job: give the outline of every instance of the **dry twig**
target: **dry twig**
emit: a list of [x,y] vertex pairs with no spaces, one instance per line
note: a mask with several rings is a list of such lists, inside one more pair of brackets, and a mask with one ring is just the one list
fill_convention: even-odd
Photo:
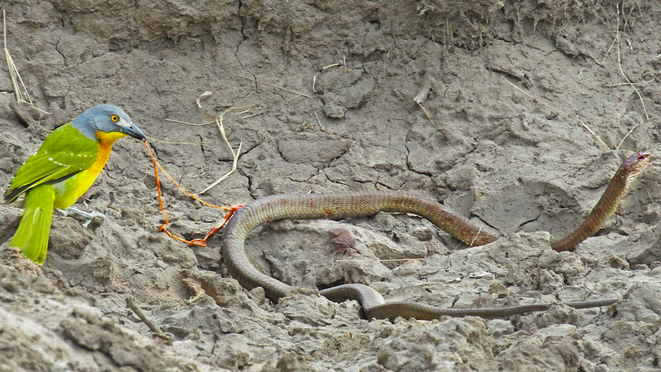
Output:
[[262,81],[248,77],[247,77],[240,75],[235,75],[237,76],[244,79],[250,80],[254,82],[268,86],[286,91],[294,94],[308,98],[315,98],[311,96],[303,93],[302,93],[286,88]]
[[136,304],[133,298],[130,296],[126,298],[126,304],[150,330],[153,334],[153,335],[164,339],[167,343],[171,345],[173,341],[171,337],[161,331],[159,327],[154,324],[144,313],[140,307]]

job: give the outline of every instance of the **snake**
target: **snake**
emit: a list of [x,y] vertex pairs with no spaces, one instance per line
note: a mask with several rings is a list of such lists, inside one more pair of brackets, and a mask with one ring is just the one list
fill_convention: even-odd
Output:
[[[252,265],[245,252],[245,240],[250,232],[263,224],[284,219],[339,219],[371,216],[379,212],[411,213],[423,217],[469,246],[480,246],[496,241],[498,238],[451,209],[431,199],[401,191],[351,191],[339,193],[277,194],[260,198],[238,209],[229,220],[224,230],[221,242],[223,260],[230,274],[245,288],[250,290],[256,287],[263,287],[267,298],[275,303],[292,291],[293,287],[261,272]],[[367,319],[394,319],[398,317],[425,320],[437,319],[443,316],[476,316],[486,318],[502,318],[531,312],[548,310],[555,303],[536,303],[494,308],[443,308],[415,302],[386,302],[379,292],[371,287],[361,284],[343,284],[320,290],[320,294],[334,302],[355,300],[359,302]],[[560,239],[553,241],[551,248],[556,251],[573,251],[575,246],[588,237],[594,235],[614,213],[631,184],[650,160],[650,152],[640,151],[623,161],[594,208],[579,226]],[[566,305],[577,309],[606,306],[616,303],[616,298],[567,303]]]

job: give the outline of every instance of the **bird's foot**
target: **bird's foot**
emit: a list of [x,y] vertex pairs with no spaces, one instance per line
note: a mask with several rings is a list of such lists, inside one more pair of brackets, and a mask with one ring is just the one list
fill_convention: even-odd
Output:
[[58,209],[65,217],[70,215],[74,216],[78,216],[85,220],[82,225],[85,228],[87,228],[94,218],[98,217],[105,218],[106,216],[102,213],[96,211],[88,212],[82,210],[72,206],[66,209],[62,210],[63,209]]

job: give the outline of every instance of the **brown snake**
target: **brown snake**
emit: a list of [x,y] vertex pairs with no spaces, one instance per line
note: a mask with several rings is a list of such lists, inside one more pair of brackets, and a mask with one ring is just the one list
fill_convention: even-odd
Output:
[[[475,246],[494,242],[497,237],[487,233],[464,217],[437,202],[402,192],[388,191],[368,191],[364,192],[346,192],[334,194],[285,194],[268,196],[254,201],[238,210],[227,223],[222,239],[223,259],[231,275],[237,279],[243,287],[250,289],[260,286],[264,288],[267,297],[275,302],[289,293],[293,287],[260,272],[249,261],[245,253],[244,242],[250,231],[265,223],[285,219],[306,219],[362,217],[372,215],[380,211],[416,214],[427,219],[466,244]],[[436,319],[442,316],[478,316],[486,318],[502,317],[549,309],[552,304],[534,304],[497,308],[441,308],[419,303],[407,302],[394,302],[386,303],[381,295],[371,287],[360,284],[345,284],[321,290],[320,294],[333,301],[357,300],[361,305],[368,319],[374,318],[393,319],[397,317],[412,317],[422,320]],[[572,251],[577,244],[598,231],[608,218],[612,216],[632,182],[649,161],[650,152],[638,152],[624,161],[614,176],[597,204],[579,227],[562,238],[552,243],[552,248],[557,251]],[[571,303],[566,305],[576,308],[608,306],[618,301],[613,299],[600,300]]]

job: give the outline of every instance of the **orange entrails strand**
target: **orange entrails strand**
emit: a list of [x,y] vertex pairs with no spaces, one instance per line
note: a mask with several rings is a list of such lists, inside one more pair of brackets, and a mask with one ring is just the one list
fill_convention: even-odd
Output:
[[207,246],[207,240],[210,238],[226,224],[233,215],[235,211],[243,207],[242,205],[230,206],[231,209],[227,211],[223,221],[220,225],[216,227],[212,227],[205,237],[202,239],[194,239],[187,243],[192,245],[203,246]]
[[152,158],[154,166],[155,176],[156,183],[157,187],[158,198],[160,210],[162,212],[164,219],[164,223],[159,230],[160,231],[169,223],[169,219],[166,210],[164,206],[158,171],[158,164],[157,160],[153,154],[146,139],[142,139],[146,147],[148,152]]
[[[226,211],[232,210],[232,207],[219,206],[206,202],[187,190],[176,181],[174,179],[163,167],[157,160],[150,150],[146,140],[144,140],[148,150],[154,162],[155,166],[159,168],[163,173],[181,192],[206,206],[218,209],[228,210]],[[155,169],[155,174],[159,173]]]
[[177,236],[173,234],[168,230],[166,226],[168,224],[161,224],[163,225],[159,226],[159,232],[163,232],[171,238],[189,244],[193,244],[183,238]]
[[159,227],[159,231],[166,233],[169,237],[182,242],[191,245],[207,247],[207,240],[213,236],[218,231],[227,223],[235,211],[244,206],[238,205],[236,206],[232,206],[230,210],[228,210],[224,218],[222,223],[216,227],[212,227],[205,237],[202,239],[194,239],[189,241],[183,238],[177,236],[173,234],[167,229],[166,224],[164,224]]
[[[158,196],[159,206],[164,218],[164,224],[160,225],[158,230],[165,233],[171,238],[185,243],[191,245],[202,246],[206,246],[207,240],[211,237],[227,223],[235,211],[241,208],[243,205],[231,206],[232,207],[217,206],[202,200],[178,184],[170,174],[162,167],[153,154],[148,144],[147,140],[143,140],[148,152],[152,158],[154,166],[155,178]],[[200,202],[204,205],[214,208],[226,210],[226,213],[222,223],[216,227],[212,227],[205,237],[202,239],[194,239],[190,241],[175,235],[168,230],[167,226],[170,222],[164,205],[158,170],[159,168],[168,179],[181,191],[186,195]]]

